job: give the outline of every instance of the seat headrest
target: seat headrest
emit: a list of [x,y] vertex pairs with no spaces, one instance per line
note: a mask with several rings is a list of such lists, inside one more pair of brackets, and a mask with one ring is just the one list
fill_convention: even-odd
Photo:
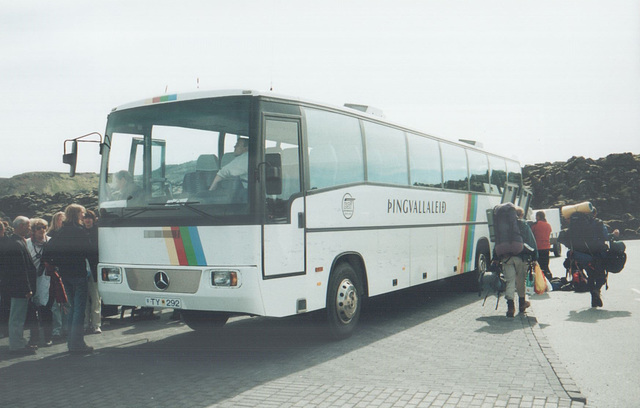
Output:
[[198,157],[196,164],[196,171],[213,171],[218,170],[218,165],[217,156],[213,154],[203,154]]

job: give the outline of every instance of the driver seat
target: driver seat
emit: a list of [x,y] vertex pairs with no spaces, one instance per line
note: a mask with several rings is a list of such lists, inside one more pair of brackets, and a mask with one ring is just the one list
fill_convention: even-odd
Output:
[[198,157],[196,164],[196,171],[185,174],[183,181],[183,193],[195,194],[201,191],[206,191],[213,181],[218,170],[218,157],[214,154],[203,154]]

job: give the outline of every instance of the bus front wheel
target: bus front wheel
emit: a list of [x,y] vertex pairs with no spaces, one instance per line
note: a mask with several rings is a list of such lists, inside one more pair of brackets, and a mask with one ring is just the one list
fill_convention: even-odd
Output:
[[210,335],[214,334],[222,328],[229,318],[229,314],[225,313],[208,311],[188,310],[182,310],[181,313],[182,321],[191,329],[200,333]]
[[343,339],[351,336],[359,320],[362,308],[363,292],[361,279],[352,266],[347,262],[341,262],[332,273],[330,278],[327,296],[327,317],[330,334],[335,339]]

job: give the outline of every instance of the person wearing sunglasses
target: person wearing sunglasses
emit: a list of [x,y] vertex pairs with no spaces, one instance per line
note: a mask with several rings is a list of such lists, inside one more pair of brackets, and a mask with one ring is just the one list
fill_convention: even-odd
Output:
[[48,347],[52,345],[53,316],[52,311],[52,307],[54,303],[54,298],[49,296],[50,290],[50,276],[44,273],[44,264],[41,260],[44,249],[50,237],[47,235],[48,225],[46,220],[39,218],[33,218],[31,222],[32,237],[26,240],[26,243],[37,272],[36,291],[33,300],[37,308],[40,325],[43,331],[43,343],[40,345]]

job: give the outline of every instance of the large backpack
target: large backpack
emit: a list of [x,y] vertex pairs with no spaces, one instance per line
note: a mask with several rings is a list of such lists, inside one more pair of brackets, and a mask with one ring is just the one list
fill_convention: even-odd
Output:
[[495,236],[495,251],[497,256],[512,255],[517,255],[521,253],[523,249],[523,239],[518,224],[518,220],[515,206],[509,202],[508,203],[500,204],[494,207],[493,212],[493,224]]
[[605,268],[607,272],[615,273],[619,273],[624,268],[626,261],[627,257],[625,251],[626,247],[624,243],[620,241],[612,241],[610,244],[610,249],[606,252],[605,259]]
[[601,221],[596,219],[585,213],[576,212],[571,215],[568,233],[569,237],[570,247],[575,251],[586,253],[594,255],[606,250],[607,248],[603,234],[603,225]]

